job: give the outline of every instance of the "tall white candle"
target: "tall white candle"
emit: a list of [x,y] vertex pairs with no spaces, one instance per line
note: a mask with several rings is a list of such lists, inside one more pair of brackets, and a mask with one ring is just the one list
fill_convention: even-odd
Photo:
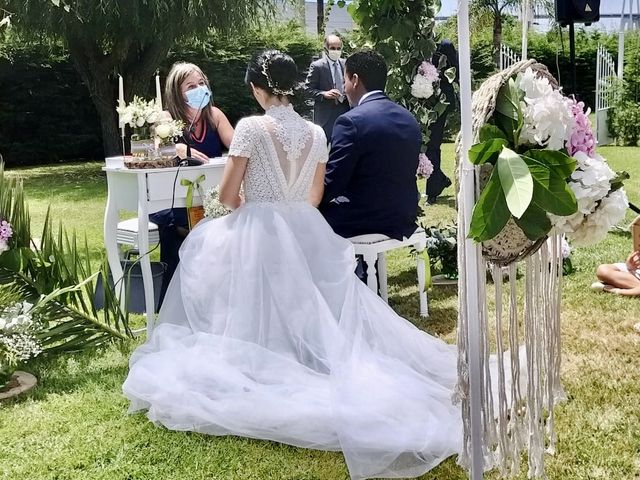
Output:
[[155,77],[156,97],[156,103],[159,109],[162,110],[162,97],[160,85],[160,78],[158,73]]
[[[120,75],[118,75],[118,103],[119,107],[124,108],[125,106],[124,96],[123,81],[123,77]],[[119,115],[119,126],[123,137],[125,134],[125,126],[122,120],[122,115]]]

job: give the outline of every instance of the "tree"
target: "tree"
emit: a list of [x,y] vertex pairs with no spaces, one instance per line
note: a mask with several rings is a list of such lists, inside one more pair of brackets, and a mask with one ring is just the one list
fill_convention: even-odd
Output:
[[6,8],[12,10],[14,25],[29,32],[35,32],[62,38],[66,45],[75,68],[88,88],[101,121],[104,150],[106,156],[116,154],[121,151],[116,111],[116,87],[115,76],[121,73],[124,79],[126,98],[130,99],[134,94],[143,95],[149,92],[153,74],[178,39],[203,33],[211,28],[227,31],[243,28],[256,19],[267,16],[273,0],[100,0],[6,0]]
[[[500,56],[500,49],[502,41],[503,23],[508,12],[515,12],[520,10],[523,4],[523,0],[472,0],[470,7],[470,12],[472,20],[475,24],[476,29],[491,25],[493,30],[493,50],[494,62],[499,66]],[[529,0],[529,5],[535,9],[541,9],[552,13],[554,8],[552,0]]]
[[[414,97],[411,92],[412,82],[422,62],[431,60],[436,48],[434,37],[435,17],[440,8],[440,0],[359,0],[349,4],[348,11],[358,26],[364,41],[384,57],[389,67],[386,91],[390,97],[404,106],[412,112],[422,127],[423,145],[427,145],[429,138],[429,127],[445,109],[447,105],[442,97],[437,93],[426,99]],[[342,7],[345,1],[338,1],[337,5]]]

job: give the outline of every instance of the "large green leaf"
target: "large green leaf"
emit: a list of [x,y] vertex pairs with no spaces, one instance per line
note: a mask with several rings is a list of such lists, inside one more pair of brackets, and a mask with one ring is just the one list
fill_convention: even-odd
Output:
[[488,140],[499,138],[503,139],[508,140],[507,135],[497,126],[492,124],[486,123],[481,128],[479,134],[479,138],[480,142],[484,142]]
[[501,128],[506,134],[512,145],[517,145],[523,122],[523,117],[520,107],[520,103],[523,93],[516,85],[514,80],[511,77],[508,82],[503,85],[499,91],[496,101],[496,106],[494,114],[494,120],[497,126]]
[[577,161],[563,152],[550,150],[529,150],[522,155],[524,156],[533,159],[539,162],[552,170],[555,170],[560,177],[567,179],[575,170],[577,165]]
[[545,211],[556,215],[563,216],[571,215],[577,211],[577,202],[574,193],[569,187],[564,178],[558,176],[556,172],[537,162],[526,158],[524,159],[528,166],[533,180],[533,198],[532,202]]
[[531,202],[533,194],[533,183],[532,176],[527,165],[521,157],[516,152],[504,147],[498,158],[496,166],[509,210],[514,217],[520,218],[528,208]]
[[518,120],[516,120],[498,112],[494,112],[494,121],[500,130],[504,132],[508,139],[510,145],[516,145],[516,140],[519,136],[519,125]]
[[541,208],[534,204],[531,204],[525,213],[520,218],[516,218],[515,221],[525,234],[530,241],[535,241],[545,236],[551,229],[551,223],[546,213]]
[[514,80],[511,77],[500,89],[497,97],[495,111],[504,115],[514,120],[519,120],[520,113],[519,101],[520,103],[520,94]]
[[502,149],[508,143],[506,139],[497,138],[482,142],[472,146],[469,150],[469,159],[472,164],[479,165],[486,163],[495,164]]
[[509,212],[497,169],[494,169],[489,180],[483,190],[474,208],[471,221],[469,237],[478,242],[489,240],[497,235],[504,227],[511,216]]

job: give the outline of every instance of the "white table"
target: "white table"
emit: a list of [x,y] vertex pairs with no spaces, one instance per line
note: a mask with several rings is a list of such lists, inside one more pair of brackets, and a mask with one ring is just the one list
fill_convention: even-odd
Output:
[[147,224],[149,214],[165,209],[171,208],[173,199],[173,207],[186,207],[187,187],[181,185],[181,178],[193,181],[204,173],[205,179],[200,183],[203,192],[221,182],[226,158],[211,159],[209,164],[199,166],[152,169],[128,169],[121,166],[111,166],[103,167],[107,177],[108,195],[104,219],[104,238],[108,261],[114,283],[118,285],[116,292],[124,309],[125,305],[124,281],[118,282],[124,276],[120,261],[116,236],[120,210],[138,210],[138,234],[140,261],[144,288],[147,325],[147,334],[152,331],[154,320],[154,291],[149,254],[148,228],[142,228]]

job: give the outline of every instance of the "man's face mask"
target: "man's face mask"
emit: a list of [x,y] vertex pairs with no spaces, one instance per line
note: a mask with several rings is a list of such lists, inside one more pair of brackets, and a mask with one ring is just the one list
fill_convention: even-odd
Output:
[[328,56],[332,61],[336,61],[340,59],[341,57],[342,50],[340,49],[334,50],[328,49],[327,52]]

